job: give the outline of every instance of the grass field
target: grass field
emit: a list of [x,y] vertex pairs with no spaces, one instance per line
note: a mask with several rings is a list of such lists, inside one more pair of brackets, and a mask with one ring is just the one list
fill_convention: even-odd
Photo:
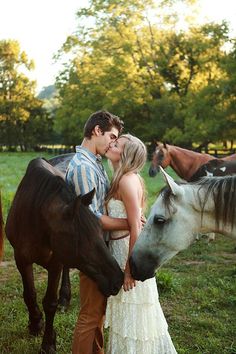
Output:
[[[169,326],[169,330],[177,350],[181,354],[236,354],[236,253],[235,248],[236,242],[218,235],[215,241],[208,245],[204,239],[195,243],[187,250],[178,255],[161,269],[157,276],[160,299]],[[0,268],[0,354],[10,353],[19,354],[31,354],[38,353],[42,337],[30,337],[27,330],[28,316],[22,297],[22,286],[20,276],[15,266],[12,248],[6,239],[4,258]],[[17,186],[26,168],[28,161],[38,155],[34,153],[0,153],[0,185],[3,202],[4,219],[5,219]],[[79,309],[78,290],[78,270],[71,270],[72,288],[72,302],[68,313],[57,313],[55,320],[55,326],[57,333],[57,349],[59,354],[69,354],[71,350],[72,333]],[[159,175],[153,179],[148,176],[149,162],[142,173],[146,183],[148,194],[147,213],[163,183]],[[41,267],[35,266],[35,278],[39,304],[44,294],[47,274]],[[173,171],[167,170],[173,175]]]

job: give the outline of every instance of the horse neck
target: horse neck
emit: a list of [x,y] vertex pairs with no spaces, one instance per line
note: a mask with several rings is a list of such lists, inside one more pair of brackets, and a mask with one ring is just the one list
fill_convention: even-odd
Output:
[[236,160],[236,154],[233,154],[222,158],[222,160],[228,161],[232,161]]
[[219,225],[218,227],[216,224],[216,223],[213,211],[210,216],[206,213],[203,214],[203,219],[202,217],[201,222],[202,223],[198,224],[202,226],[199,228],[199,232],[203,234],[206,233],[210,233],[212,232],[226,236],[234,238],[236,238],[236,225],[235,223],[232,229],[230,224],[223,225],[223,224],[220,220]]
[[191,180],[190,179],[193,175],[203,164],[212,159],[213,159],[213,157],[207,154],[203,154],[199,153],[189,150],[174,146],[168,146],[169,155],[171,156],[170,165],[175,171],[179,176],[187,181]]
[[[207,202],[204,208],[204,212],[202,214],[200,203],[199,205],[199,187],[187,184],[185,188],[188,195],[189,205],[192,205],[192,209],[195,216],[195,224],[193,221],[193,224],[197,225],[195,232],[204,234],[205,233],[210,233],[212,232],[235,238],[236,238],[236,221],[234,222],[233,229],[231,223],[224,224],[220,218],[219,222],[217,226],[215,215],[215,206],[212,193],[208,194]],[[205,190],[200,191],[200,196]],[[200,198],[204,198],[204,194]]]

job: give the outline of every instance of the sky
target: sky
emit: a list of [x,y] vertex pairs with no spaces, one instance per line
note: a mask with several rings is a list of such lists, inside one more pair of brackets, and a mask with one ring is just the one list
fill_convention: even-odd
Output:
[[[76,29],[76,11],[81,7],[87,6],[89,0],[42,0],[38,1],[30,0],[8,0],[1,3],[0,20],[0,40],[4,39],[12,39],[16,40],[20,43],[21,49],[25,51],[29,59],[33,59],[35,63],[35,69],[33,73],[29,75],[30,78],[37,81],[37,89],[38,93],[42,88],[54,83],[54,79],[60,68],[61,67],[53,62],[53,56],[60,48],[65,41],[68,35],[72,34]],[[201,8],[201,19],[206,18],[212,21],[218,22],[224,19],[228,21],[232,29],[234,35],[236,36],[236,0],[200,0]]]

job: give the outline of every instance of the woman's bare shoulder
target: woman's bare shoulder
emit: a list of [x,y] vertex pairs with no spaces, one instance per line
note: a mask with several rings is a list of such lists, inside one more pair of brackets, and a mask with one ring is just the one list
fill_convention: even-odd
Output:
[[119,182],[119,189],[126,190],[130,188],[132,188],[130,189],[136,188],[140,185],[140,181],[138,175],[135,173],[130,173],[122,176]]
[[120,182],[121,183],[125,183],[129,182],[130,183],[137,180],[138,181],[139,179],[137,174],[135,173],[128,173],[126,174],[125,174],[121,177]]

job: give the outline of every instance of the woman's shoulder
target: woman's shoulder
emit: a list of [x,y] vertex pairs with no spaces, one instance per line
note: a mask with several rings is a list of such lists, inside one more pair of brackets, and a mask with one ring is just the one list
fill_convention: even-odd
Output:
[[120,182],[123,183],[128,182],[126,181],[131,181],[138,180],[138,176],[137,173],[130,172],[132,173],[127,173],[123,175],[120,179]]
[[127,173],[122,176],[119,182],[119,188],[125,189],[129,189],[132,186],[138,186],[140,184],[140,180],[137,174],[135,173]]

